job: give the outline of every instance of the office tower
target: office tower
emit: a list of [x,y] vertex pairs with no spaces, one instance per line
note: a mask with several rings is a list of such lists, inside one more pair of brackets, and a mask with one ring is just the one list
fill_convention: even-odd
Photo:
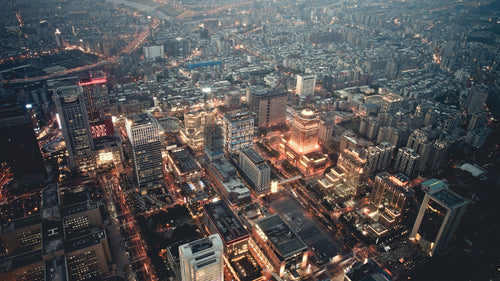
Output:
[[298,74],[297,77],[296,90],[296,94],[300,96],[300,97],[304,97],[308,96],[313,95],[315,91],[316,81],[317,78],[316,75],[312,75]]
[[220,281],[224,280],[223,243],[218,233],[204,238],[179,246],[179,254],[181,277],[182,281]]
[[422,171],[427,168],[426,165],[428,162],[431,152],[432,143],[429,140],[428,134],[424,130],[417,129],[409,136],[406,148],[407,147],[412,149],[420,156],[420,160],[418,170]]
[[386,142],[382,142],[382,143],[374,147],[370,147],[367,152],[367,165],[368,173],[371,174],[385,168],[389,166],[391,160],[392,154],[395,148],[395,146],[391,144]]
[[36,137],[31,123],[25,107],[19,104],[14,93],[6,92],[0,92],[0,162],[5,162],[10,167],[14,177],[19,184],[26,184],[32,182],[39,182],[44,180],[47,174]]
[[[255,223],[252,233],[253,237],[265,254],[261,254],[262,256],[266,256],[269,260],[270,269],[278,273],[281,278],[286,271],[302,268],[306,266],[308,258],[308,249],[304,242],[297,235],[291,231],[289,226],[285,222],[277,213],[254,221]],[[256,252],[260,251],[259,247],[255,247]]]
[[56,29],[55,34],[54,32],[55,36],[56,45],[58,48],[62,48],[63,46],[62,36],[60,31],[58,30],[60,29]]
[[404,147],[399,149],[395,159],[394,170],[401,172],[408,176],[412,177],[415,176],[418,170],[420,160],[420,156],[414,152],[414,149]]
[[246,175],[250,180],[254,187],[256,192],[263,192],[269,190],[270,178],[270,168],[262,157],[252,148],[240,150],[239,159],[239,165]]
[[351,265],[345,272],[344,277],[344,281],[366,281],[370,280],[383,281],[391,281],[394,279],[385,271],[372,259],[368,259],[363,262],[359,261]]
[[251,111],[255,112],[256,116],[255,123],[259,128],[268,128],[278,124],[282,124],[286,122],[287,93],[282,89],[278,89],[258,88],[256,87],[247,89],[248,93],[247,98],[247,102]]
[[383,96],[383,98],[380,112],[394,113],[400,109],[403,101],[403,99],[401,96],[394,94],[390,93],[388,94]]
[[212,125],[205,127],[204,138],[205,139],[204,143],[204,147],[205,155],[209,161],[220,158],[224,157],[224,139],[222,135],[222,130],[221,126],[216,124],[212,124]]
[[470,114],[480,110],[484,105],[488,96],[488,88],[483,84],[479,85],[475,85],[472,87],[467,99],[465,106],[467,114]]
[[254,119],[247,111],[238,111],[236,112],[231,112],[226,114],[223,119],[223,126],[224,148],[225,153],[232,154],[237,152],[241,149],[253,146],[253,141]]
[[431,149],[431,153],[428,161],[427,168],[432,171],[438,170],[443,164],[446,158],[447,153],[448,149],[448,143],[444,141],[437,141],[437,140],[432,144]]
[[313,111],[305,108],[302,112],[295,114],[294,119],[291,130],[291,136],[290,140],[288,144],[290,148],[297,152],[301,154],[306,154],[316,150],[320,147],[318,145],[319,123],[319,119]]
[[456,230],[460,223],[461,219],[467,208],[468,203],[465,199],[448,189],[447,185],[440,180],[432,179],[422,183],[422,189],[426,192],[409,239],[417,242],[430,257],[439,253],[447,248],[452,240]]
[[184,128],[180,132],[181,139],[191,147],[194,151],[202,150],[204,146],[205,134],[205,127],[213,125],[215,121],[216,109],[211,107],[201,107],[197,108],[192,108],[184,114]]
[[370,197],[370,202],[379,209],[389,209],[393,213],[399,216],[402,212],[410,192],[408,183],[410,179],[401,174],[396,175],[392,175],[387,172],[378,173],[374,180],[374,185]]
[[126,127],[127,134],[131,144],[132,149],[134,169],[138,187],[144,192],[151,188],[162,187],[164,182],[163,167],[163,163],[161,151],[160,126],[157,120],[150,115],[145,113],[140,113],[127,118]]
[[97,121],[105,118],[106,114],[105,110],[109,105],[109,96],[107,86],[107,80],[105,76],[101,78],[97,78],[81,79],[78,84],[82,88],[89,120],[92,121]]
[[486,123],[488,113],[484,110],[480,110],[470,114],[467,130],[470,131],[474,130],[475,129],[484,127]]
[[58,120],[60,123],[65,141],[68,154],[68,165],[71,169],[76,168],[85,173],[92,173],[95,168],[93,154],[93,142],[82,89],[81,86],[68,86],[56,89],[53,98],[57,110]]
[[483,128],[478,128],[468,132],[465,138],[465,143],[469,144],[473,147],[477,149],[484,145],[486,141],[488,136],[491,132],[492,130],[486,127],[481,127]]

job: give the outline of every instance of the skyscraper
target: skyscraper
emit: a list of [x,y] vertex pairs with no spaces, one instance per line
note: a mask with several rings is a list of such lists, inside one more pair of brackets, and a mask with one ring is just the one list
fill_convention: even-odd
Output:
[[388,167],[391,160],[392,154],[395,148],[395,146],[391,144],[386,142],[382,142],[382,143],[374,147],[369,147],[367,154],[367,167],[370,174],[385,168]]
[[134,169],[138,187],[144,192],[149,189],[163,186],[163,161],[161,151],[160,126],[157,120],[148,114],[144,113],[140,113],[127,118],[126,127],[127,134],[132,147]]
[[210,236],[179,246],[179,256],[182,281],[220,281],[224,280],[223,243],[218,233]]
[[403,147],[399,149],[395,159],[394,170],[401,172],[408,176],[413,176],[417,173],[420,159],[420,155],[416,154],[414,150],[410,148]]
[[315,91],[316,81],[317,78],[316,75],[310,75],[298,74],[297,77],[296,90],[296,94],[300,96],[300,97],[304,97],[308,96],[313,95]]
[[97,78],[81,79],[78,84],[78,85],[82,87],[89,120],[92,121],[97,121],[105,118],[105,107],[109,106],[109,97],[108,90],[106,85],[107,81],[105,77]]
[[319,120],[316,115],[312,110],[306,109],[301,112],[296,114],[293,121],[291,131],[291,137],[288,145],[295,151],[301,154],[306,154],[318,149]]
[[408,178],[401,174],[395,175],[397,176],[392,175],[387,172],[381,172],[375,177],[374,184],[370,197],[371,204],[380,209],[381,208],[390,209],[392,213],[399,215],[402,213],[407,198],[409,193],[408,184]]
[[276,125],[286,123],[287,94],[284,90],[280,89],[256,88],[247,89],[249,92],[247,96],[247,100],[251,111],[255,112],[256,116],[255,123],[260,129],[261,127],[266,128]]
[[20,105],[13,93],[3,92],[0,95],[0,129],[2,133],[0,135],[0,162],[6,162],[10,167],[15,179],[18,183],[23,184],[35,181],[41,181],[45,178],[47,174],[35,134],[28,115],[24,106]]
[[482,85],[475,85],[471,88],[471,92],[469,94],[467,98],[466,104],[466,108],[467,114],[470,114],[475,112],[481,109],[484,105],[488,96],[488,90],[484,84],[480,84]]
[[466,210],[468,202],[463,198],[452,191],[448,189],[447,185],[440,180],[432,179],[422,183],[422,187],[426,193],[423,200],[409,239],[417,242],[424,250],[428,255],[432,256],[440,252],[448,247],[460,222],[462,217]]
[[231,154],[237,152],[241,149],[253,146],[253,141],[254,119],[247,111],[237,111],[235,112],[231,112],[226,114],[223,119],[223,126],[224,148],[225,153]]
[[68,166],[73,169],[76,168],[83,172],[90,173],[95,169],[93,153],[93,142],[82,89],[81,86],[69,86],[56,89],[53,98],[57,111],[58,117],[62,130],[68,153]]
[[205,127],[204,138],[205,138],[204,147],[205,154],[209,161],[220,158],[224,156],[224,140],[222,134],[222,130],[221,125],[214,124]]

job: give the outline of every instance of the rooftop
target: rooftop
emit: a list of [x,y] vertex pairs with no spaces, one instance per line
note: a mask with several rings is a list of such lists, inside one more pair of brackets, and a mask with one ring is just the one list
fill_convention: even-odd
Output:
[[178,148],[173,150],[169,151],[170,156],[175,164],[180,169],[181,173],[185,173],[201,169],[197,163],[187,150],[183,148]]
[[72,240],[66,241],[65,244],[66,252],[68,253],[81,249],[94,245],[100,244],[102,239],[106,238],[106,234],[104,230],[99,230],[97,231],[92,233]]
[[245,238],[248,238],[249,234],[231,210],[223,200],[219,200],[219,201],[212,203],[204,205],[204,209],[206,214],[210,219],[217,229],[222,238],[225,242],[225,244],[229,244],[234,241],[234,242]]
[[291,231],[289,227],[281,218],[278,214],[276,214],[254,221],[260,229],[272,243],[282,259],[284,259],[298,252],[303,251],[307,251],[307,247],[304,243],[296,234]]
[[249,148],[241,150],[241,152],[248,156],[250,159],[254,164],[258,164],[263,162],[265,161],[262,156],[258,153],[252,148]]

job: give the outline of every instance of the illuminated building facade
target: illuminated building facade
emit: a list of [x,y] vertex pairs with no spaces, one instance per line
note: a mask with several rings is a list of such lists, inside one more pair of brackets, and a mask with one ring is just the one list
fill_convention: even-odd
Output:
[[92,174],[95,168],[95,163],[93,155],[93,149],[94,149],[89,122],[82,89],[81,86],[69,86],[56,89],[53,97],[56,107],[60,123],[65,141],[68,154],[68,164],[69,168],[76,168],[85,173]]
[[210,236],[179,246],[179,254],[181,277],[182,281],[220,281],[224,280],[224,265],[223,256],[224,252],[222,240],[218,233]]
[[144,192],[148,189],[153,188],[161,187],[164,185],[163,162],[161,151],[160,126],[157,120],[148,114],[144,113],[140,114],[137,114],[127,118],[126,127],[127,134],[132,147],[134,169],[138,187]]
[[301,112],[295,115],[291,130],[291,137],[288,143],[288,147],[300,154],[306,154],[316,150],[319,148],[318,143],[319,124],[319,120],[315,113],[311,110],[306,109]]
[[223,126],[224,148],[224,152],[228,154],[232,154],[238,152],[239,150],[253,146],[254,118],[246,111],[239,111],[235,112],[231,112],[226,114],[223,119]]
[[19,104],[14,93],[6,92],[0,93],[0,129],[2,133],[0,135],[0,162],[6,162],[10,167],[17,182],[21,184],[33,182],[40,182],[45,178],[47,174],[36,137],[32,125],[24,107]]
[[461,219],[467,208],[468,201],[447,188],[447,185],[440,180],[432,179],[422,183],[422,188],[426,193],[422,203],[410,236],[410,240],[416,241],[430,257],[442,251],[448,247],[454,235],[456,230],[460,223]]
[[298,236],[290,230],[289,226],[280,218],[278,214],[274,214],[254,221],[255,223],[252,234],[257,243],[263,250],[263,252],[272,265],[272,270],[276,272],[281,278],[285,273],[287,271],[302,268],[306,266],[308,258],[308,248]]
[[380,211],[381,215],[380,221],[387,226],[392,225],[398,221],[407,205],[408,199],[413,194],[413,190],[409,188],[409,178],[402,174],[392,175],[387,172],[378,173],[374,180],[374,185],[370,197],[370,202]]
[[180,135],[183,142],[187,143],[194,151],[203,150],[205,138],[205,127],[214,125],[215,120],[216,112],[215,108],[207,108],[202,107],[195,109],[191,109],[184,114],[184,128],[180,131]]
[[110,99],[107,87],[107,80],[104,76],[103,78],[97,78],[81,79],[78,84],[78,85],[82,87],[89,120],[94,121],[105,119],[106,115],[105,109],[109,106],[109,101]]

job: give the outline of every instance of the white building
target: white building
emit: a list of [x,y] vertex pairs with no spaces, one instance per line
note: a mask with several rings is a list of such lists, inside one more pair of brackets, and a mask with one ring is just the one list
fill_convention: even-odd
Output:
[[224,268],[223,263],[223,243],[218,233],[210,236],[179,246],[179,252],[180,268],[182,281],[220,281],[224,280],[223,273]]
[[261,192],[269,190],[270,186],[270,168],[262,157],[252,148],[249,148],[240,151],[239,160],[241,169],[243,170],[246,175],[252,182],[256,191]]
[[224,151],[229,154],[235,153],[242,149],[250,147],[253,145],[254,118],[246,111],[242,111],[240,112],[236,112],[228,113],[224,116],[223,121]]
[[157,58],[163,58],[165,53],[164,52],[164,46],[162,45],[158,45],[160,46],[147,46],[143,47],[144,55],[145,59],[148,60],[153,60]]
[[315,91],[316,81],[317,78],[316,75],[299,75],[301,74],[297,75],[296,94],[302,97],[313,95]]
[[132,147],[134,169],[138,187],[143,191],[147,188],[163,187],[163,161],[161,151],[160,126],[157,120],[151,116],[145,113],[137,114],[127,118],[126,127],[127,134]]

